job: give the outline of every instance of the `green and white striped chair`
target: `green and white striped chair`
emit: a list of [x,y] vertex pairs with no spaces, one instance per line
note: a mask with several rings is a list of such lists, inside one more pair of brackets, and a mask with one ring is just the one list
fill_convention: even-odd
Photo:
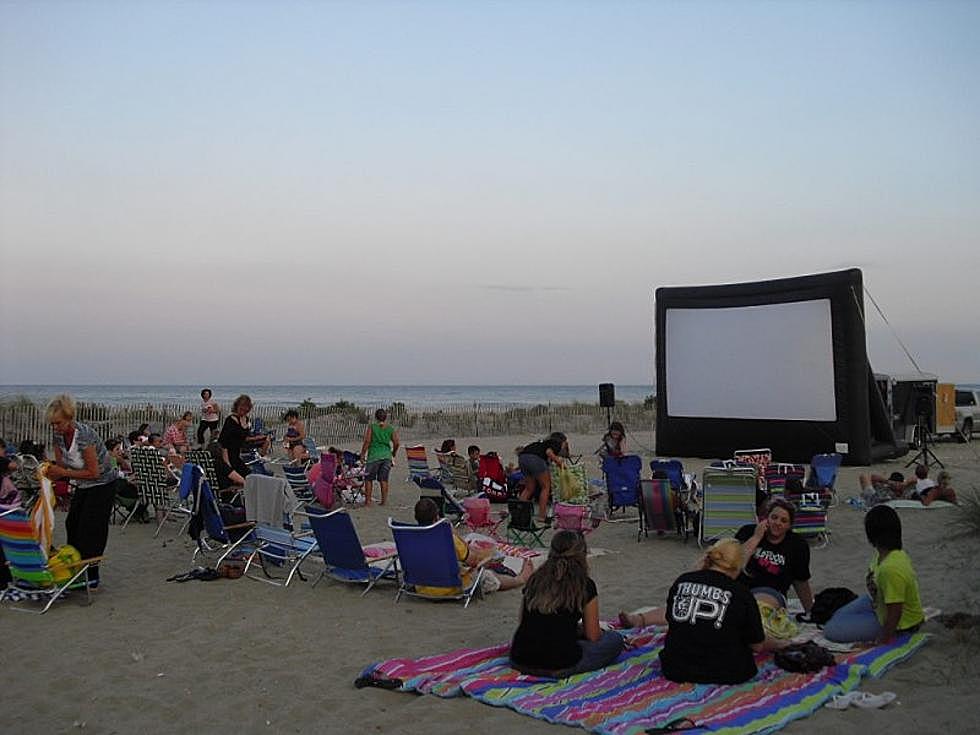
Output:
[[699,535],[699,545],[725,537],[733,537],[741,526],[756,523],[756,495],[757,479],[755,467],[710,467],[705,469],[702,478],[703,507]]

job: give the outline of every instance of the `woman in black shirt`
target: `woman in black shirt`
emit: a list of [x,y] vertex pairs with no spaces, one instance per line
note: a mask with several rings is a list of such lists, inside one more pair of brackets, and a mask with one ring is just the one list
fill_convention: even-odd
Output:
[[510,659],[513,667],[525,674],[560,678],[605,667],[614,661],[623,648],[623,639],[617,632],[600,630],[596,585],[588,575],[587,550],[584,538],[578,531],[559,531],[553,537],[547,561],[528,580],[524,588],[519,626],[512,641]]
[[810,549],[805,539],[796,535],[792,530],[795,513],[795,507],[783,498],[774,498],[768,505],[765,518],[756,525],[746,525],[740,528],[734,537],[743,544],[743,554],[746,560],[745,567],[739,580],[757,595],[766,594],[782,607],[787,606],[786,595],[792,585],[807,615],[813,606],[813,596],[810,584]]
[[551,476],[549,462],[562,466],[564,457],[568,457],[569,451],[566,436],[560,432],[554,432],[545,439],[529,444],[521,449],[518,456],[519,467],[524,476],[524,488],[519,498],[523,500],[537,499],[539,508],[539,521],[548,522],[548,506],[551,494]]

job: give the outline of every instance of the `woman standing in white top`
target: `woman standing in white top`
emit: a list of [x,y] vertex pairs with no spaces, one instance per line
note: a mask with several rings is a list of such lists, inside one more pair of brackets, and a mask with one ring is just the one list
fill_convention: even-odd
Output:
[[207,428],[209,432],[209,439],[213,439],[218,432],[218,428],[220,419],[220,407],[212,397],[212,391],[207,388],[201,390],[201,419],[197,431],[197,441],[198,445],[204,445],[204,433]]

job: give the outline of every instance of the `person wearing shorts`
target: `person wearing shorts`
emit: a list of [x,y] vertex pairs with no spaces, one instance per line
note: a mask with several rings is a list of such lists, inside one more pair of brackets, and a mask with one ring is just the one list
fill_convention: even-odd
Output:
[[369,425],[365,433],[360,455],[362,460],[366,463],[364,489],[365,505],[372,505],[373,482],[377,479],[381,488],[381,498],[380,505],[386,505],[389,491],[389,478],[394,456],[400,444],[397,430],[387,423],[387,412],[383,409],[378,409],[375,413],[376,422]]
[[551,494],[551,477],[549,463],[553,462],[561,467],[564,458],[569,455],[567,438],[562,432],[554,432],[546,438],[523,447],[518,456],[519,467],[524,476],[524,489],[519,497],[523,500],[537,500],[539,508],[538,521],[548,522],[548,506]]

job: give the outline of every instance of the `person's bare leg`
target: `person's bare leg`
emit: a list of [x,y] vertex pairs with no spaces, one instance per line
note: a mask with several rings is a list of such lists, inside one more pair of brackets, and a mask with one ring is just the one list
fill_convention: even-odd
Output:
[[520,500],[527,501],[532,500],[536,486],[534,478],[530,476],[525,476],[524,481],[524,487],[519,496]]
[[525,559],[521,572],[515,577],[511,577],[500,575],[500,585],[499,590],[501,591],[523,587],[534,570],[533,564],[529,559]]
[[373,505],[372,495],[373,489],[373,480],[365,480],[363,486],[364,495],[365,499],[365,506],[369,506]]
[[550,473],[544,473],[540,476],[540,481],[541,488],[538,499],[539,513],[540,520],[546,520],[548,516],[548,505],[550,500],[551,488],[551,478]]
[[869,476],[864,474],[859,474],[859,484],[862,492],[868,489],[868,488],[871,483]]
[[658,607],[643,613],[629,613],[625,611],[620,611],[619,616],[619,620],[621,625],[626,628],[630,628],[643,627],[653,625],[667,625],[666,612],[665,608]]
[[386,480],[379,481],[381,489],[381,498],[380,505],[382,506],[386,505],[388,499],[389,487],[389,482]]

